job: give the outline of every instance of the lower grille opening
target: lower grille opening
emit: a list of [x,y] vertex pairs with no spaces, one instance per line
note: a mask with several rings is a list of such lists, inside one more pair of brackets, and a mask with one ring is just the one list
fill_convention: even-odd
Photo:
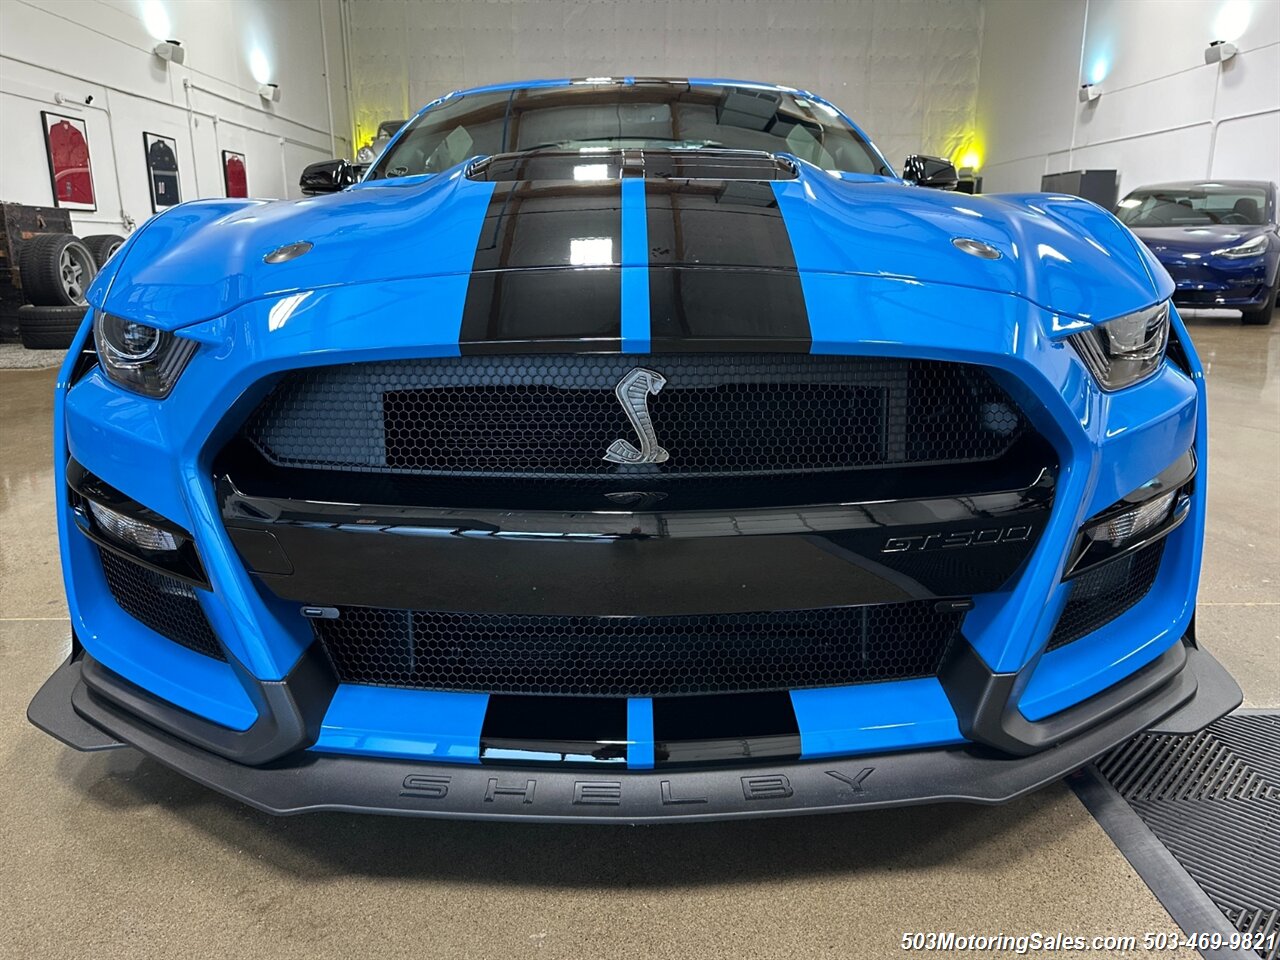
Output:
[[1162,540],[1129,554],[1102,564],[1077,578],[1073,583],[1070,596],[1046,647],[1047,652],[1058,649],[1098,629],[1133,607],[1147,595],[1156,578],[1166,541]]
[[157,633],[178,644],[203,655],[219,660],[226,660],[225,655],[196,597],[195,588],[179,580],[132,561],[112,551],[100,548],[99,552],[109,591],[116,602],[125,612]]
[[342,682],[441,690],[593,696],[661,696],[781,690],[914,678],[934,675],[947,644],[960,628],[964,612],[938,608],[933,600],[905,603],[753,613],[631,617],[507,615],[342,607],[337,618],[312,621],[314,629]]

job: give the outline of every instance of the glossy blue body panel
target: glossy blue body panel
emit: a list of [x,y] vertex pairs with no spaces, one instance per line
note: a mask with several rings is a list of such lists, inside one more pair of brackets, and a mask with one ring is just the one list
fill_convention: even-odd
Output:
[[802,759],[851,755],[960,743],[964,741],[949,701],[936,677],[890,683],[873,683],[854,686],[797,690],[790,693],[801,737]]
[[335,693],[324,720],[318,740],[312,749],[316,751],[479,764],[481,730],[488,699],[488,694],[409,690],[341,684]]
[[644,178],[633,177],[622,180],[621,289],[621,328],[623,353],[647,353],[650,348],[650,329],[649,260]]
[[635,769],[653,769],[655,762],[653,701],[649,698],[629,698],[627,704],[627,767]]
[[[1167,299],[1174,285],[1152,255],[1108,213],[1082,200],[1046,195],[973,197],[916,188],[887,177],[843,178],[800,163],[800,178],[771,185],[793,246],[815,353],[925,358],[983,364],[1010,393],[1058,453],[1061,467],[1050,521],[1030,559],[1004,593],[977,596],[963,632],[992,671],[1011,672],[1036,663],[1019,705],[1032,721],[1055,713],[1126,677],[1179,639],[1191,619],[1204,535],[1204,381],[1179,318],[1172,319],[1194,364],[1191,377],[1169,362],[1145,382],[1109,395],[1100,390],[1066,338],[1084,327]],[[174,207],[139,230],[94,282],[91,303],[198,341],[200,345],[167,401],[129,394],[96,369],[71,387],[69,361],[58,386],[56,418],[60,532],[68,595],[77,632],[95,658],[164,699],[228,727],[245,729],[255,712],[234,668],[165,642],[114,607],[89,544],[74,529],[62,491],[66,452],[103,480],[191,532],[213,587],[201,603],[228,651],[253,678],[284,678],[313,638],[307,623],[254,584],[227,537],[212,488],[212,458],[283,372],[307,366],[456,355],[474,252],[494,184],[467,180],[463,165],[437,176],[366,182],[340,194],[297,201],[199,201]],[[1067,595],[1061,579],[1068,549],[1083,521],[1150,479],[1194,445],[1202,468],[1188,520],[1171,538],[1157,582],[1147,598],[1102,631],[1040,657]],[[316,750],[477,762],[485,696],[342,686],[332,701]],[[792,692],[804,755],[818,757],[959,742],[956,718],[935,679]],[[648,263],[643,178],[622,180],[621,304],[623,351],[649,350]],[[628,702],[628,764],[653,764],[652,702]],[[314,243],[312,251],[285,264],[263,264],[265,253],[300,239]],[[950,244],[954,236],[980,239],[1002,252],[999,260],[979,260]]]
[[[96,549],[75,527],[66,493],[66,474],[69,429],[68,401],[70,380],[82,343],[92,335],[87,315],[59,372],[54,407],[54,483],[61,566],[73,629],[85,649],[105,666],[173,704],[232,729],[246,730],[258,715],[242,683],[227,663],[215,661],[173,643],[127,615],[110,596]],[[205,591],[199,591],[206,612],[215,605]],[[135,462],[126,479],[136,476],[145,459]],[[112,441],[110,434],[102,442],[107,449]]]

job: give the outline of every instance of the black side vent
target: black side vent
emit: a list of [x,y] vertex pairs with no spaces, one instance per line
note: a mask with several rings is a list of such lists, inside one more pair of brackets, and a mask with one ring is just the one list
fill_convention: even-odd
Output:
[[184,582],[127,559],[110,550],[100,548],[99,552],[108,587],[117,604],[132,617],[166,638],[196,652],[218,660],[227,659],[199,603],[194,588]]
[[1131,608],[1144,598],[1151,588],[1158,572],[1166,541],[1162,539],[1154,544],[1104,563],[1074,580],[1070,597],[1046,647],[1047,651],[1056,650],[1095,631]]

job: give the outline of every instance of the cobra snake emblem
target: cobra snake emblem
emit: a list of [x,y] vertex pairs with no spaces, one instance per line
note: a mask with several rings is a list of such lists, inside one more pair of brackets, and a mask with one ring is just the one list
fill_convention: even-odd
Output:
[[648,396],[659,393],[667,381],[663,375],[645,368],[635,368],[620,380],[614,391],[640,441],[640,448],[625,439],[615,440],[608,448],[603,459],[612,463],[629,464],[663,463],[669,459],[669,452],[659,445],[648,407]]

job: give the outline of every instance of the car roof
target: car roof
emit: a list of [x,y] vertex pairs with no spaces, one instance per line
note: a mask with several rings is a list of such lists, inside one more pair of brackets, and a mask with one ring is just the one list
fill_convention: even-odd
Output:
[[739,86],[781,92],[803,94],[807,92],[797,88],[759,81],[727,78],[672,77],[629,76],[599,76],[568,78],[549,78],[507,82],[460,89],[451,95],[457,95],[517,89],[562,86],[578,84],[617,85],[654,84],[671,84],[720,85]]
[[1215,186],[1228,187],[1247,187],[1267,190],[1275,188],[1275,184],[1269,181],[1259,180],[1213,179],[1205,179],[1144,184],[1134,188],[1131,193],[1140,190],[1175,189],[1183,189],[1191,187],[1211,187]]

